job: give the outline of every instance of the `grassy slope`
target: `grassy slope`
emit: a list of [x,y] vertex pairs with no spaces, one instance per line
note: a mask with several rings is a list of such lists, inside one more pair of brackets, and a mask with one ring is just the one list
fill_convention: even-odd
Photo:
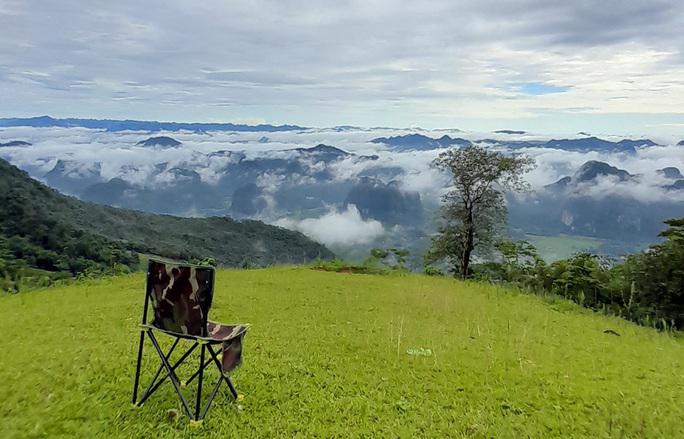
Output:
[[[139,274],[1,298],[0,344],[0,437],[274,437],[427,436],[522,437],[581,436],[604,437],[683,437],[684,351],[683,341],[618,319],[601,317],[563,302],[549,304],[536,297],[511,293],[494,287],[412,275],[385,277],[318,272],[298,267],[247,271],[220,271],[213,315],[219,321],[245,321],[254,324],[246,340],[245,363],[235,376],[239,392],[245,395],[239,405],[218,400],[201,428],[190,427],[186,419],[168,421],[167,410],[180,406],[168,384],[138,410],[129,402],[137,338],[136,326],[142,305],[143,276]],[[408,356],[407,348],[431,348],[433,356]],[[147,375],[159,360],[148,355]],[[603,333],[608,327],[622,333],[621,338]]]

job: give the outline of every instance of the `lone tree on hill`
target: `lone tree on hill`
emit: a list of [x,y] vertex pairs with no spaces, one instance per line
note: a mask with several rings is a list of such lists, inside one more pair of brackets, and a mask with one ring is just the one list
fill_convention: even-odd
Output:
[[477,146],[469,146],[464,148],[447,150],[439,155],[433,162],[434,167],[450,173],[453,179],[453,188],[442,197],[441,220],[437,236],[433,238],[431,247],[426,257],[426,262],[430,263],[445,260],[453,267],[453,271],[465,279],[469,274],[469,268],[474,249],[492,244],[494,237],[505,223],[506,209],[504,198],[504,191],[523,191],[529,187],[522,176],[534,167],[534,159],[522,156],[509,156]]

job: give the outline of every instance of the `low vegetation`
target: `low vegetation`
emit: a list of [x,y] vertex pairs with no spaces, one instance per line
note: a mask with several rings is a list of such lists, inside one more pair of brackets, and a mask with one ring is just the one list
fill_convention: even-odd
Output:
[[390,248],[391,249],[374,248],[370,250],[369,255],[362,263],[354,263],[338,258],[326,261],[322,260],[317,260],[312,267],[318,270],[342,273],[371,274],[386,274],[408,272],[406,265],[406,259],[409,255],[408,251],[404,249]]
[[[167,384],[139,409],[129,404],[136,353],[137,327],[142,305],[145,276],[138,274],[94,280],[23,294],[0,296],[0,306],[10,318],[0,320],[2,338],[0,367],[0,434],[2,438],[80,437],[546,437],[683,437],[684,346],[679,338],[617,318],[600,316],[562,299],[548,300],[486,284],[407,274],[399,276],[350,275],[299,268],[219,271],[212,317],[219,321],[252,323],[245,345],[244,364],[235,375],[240,401],[228,403],[225,388],[202,425],[194,428],[180,413],[178,399]],[[148,380],[159,361],[148,349],[143,369]]]
[[447,150],[439,155],[433,164],[448,174],[452,181],[449,192],[442,197],[441,214],[442,222],[425,257],[425,274],[440,274],[444,271],[460,277],[512,284],[537,293],[557,295],[571,300],[583,306],[609,314],[618,315],[647,326],[668,330],[684,327],[684,230],[684,218],[665,221],[669,228],[660,234],[666,241],[650,247],[647,251],[631,255],[623,263],[617,264],[610,260],[584,252],[578,253],[568,259],[558,260],[548,265],[539,255],[536,248],[527,241],[509,241],[502,238],[507,212],[503,190],[518,191],[527,189],[522,176],[534,166],[534,161],[524,156],[507,156],[502,153],[474,146]]
[[680,329],[684,326],[684,220],[670,220],[666,222],[669,227],[662,235],[665,239],[662,243],[651,246],[648,251],[628,256],[623,262],[619,263],[585,252],[578,253],[571,257],[548,264],[539,256],[534,246],[524,241],[515,242],[503,241],[498,243],[497,249],[502,261],[482,263],[475,267],[473,275],[476,279],[494,282],[501,282],[543,295],[552,294],[569,299],[580,305],[608,314],[618,315],[641,324],[665,330]]

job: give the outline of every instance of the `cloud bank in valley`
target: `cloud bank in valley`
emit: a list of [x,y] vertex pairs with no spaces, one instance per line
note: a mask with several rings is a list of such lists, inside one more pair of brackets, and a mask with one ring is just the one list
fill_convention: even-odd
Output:
[[378,221],[370,219],[364,220],[355,205],[349,205],[344,209],[331,211],[317,218],[310,218],[299,220],[283,218],[275,222],[275,224],[286,228],[300,231],[306,235],[324,244],[334,247],[348,247],[363,244],[368,244],[385,234],[384,226]]
[[[326,129],[312,129],[301,132],[253,133],[213,132],[209,133],[163,132],[154,135],[167,135],[182,142],[181,148],[152,149],[135,145],[138,141],[151,137],[149,132],[109,132],[79,128],[43,128],[14,127],[0,129],[0,141],[25,140],[34,144],[27,147],[2,147],[0,155],[20,167],[30,170],[35,177],[40,178],[54,167],[58,160],[71,160],[84,166],[100,163],[102,176],[105,180],[118,177],[135,184],[163,184],[165,176],[150,177],[156,164],[168,162],[169,166],[190,165],[198,172],[202,180],[210,184],[216,184],[225,164],[245,158],[266,157],[285,158],[293,155],[292,149],[320,144],[328,144],[357,155],[376,155],[380,158],[375,161],[356,160],[352,157],[332,163],[330,169],[335,179],[342,181],[356,178],[368,169],[380,165],[397,169],[401,173],[397,178],[402,189],[420,192],[425,200],[437,199],[448,179],[429,165],[441,150],[394,152],[384,145],[369,142],[374,138],[413,132],[412,130],[366,130],[352,129],[340,132]],[[678,137],[653,138],[662,146],[641,149],[634,154],[565,151],[547,148],[526,148],[519,151],[533,157],[538,166],[526,176],[533,189],[539,190],[563,177],[571,175],[587,160],[603,161],[634,174],[641,174],[639,182],[621,187],[620,192],[627,195],[631,192],[641,198],[651,190],[661,193],[659,187],[665,182],[656,170],[671,166],[677,167],[684,172],[684,147],[675,145]],[[278,177],[266,174],[259,181],[269,191],[275,190],[281,182]],[[451,134],[474,140],[497,136],[490,133],[466,132],[451,132]],[[526,134],[518,137],[525,140],[549,138],[532,134]],[[426,135],[438,137],[446,133],[442,131],[421,131]],[[612,186],[606,186],[601,191],[610,191]]]

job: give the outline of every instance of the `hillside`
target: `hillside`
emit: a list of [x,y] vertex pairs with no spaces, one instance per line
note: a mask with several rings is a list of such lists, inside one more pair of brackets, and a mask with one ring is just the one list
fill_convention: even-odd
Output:
[[[0,296],[0,308],[12,312],[12,318],[0,320],[3,341],[0,368],[0,385],[0,437],[368,437],[684,437],[682,417],[684,347],[683,340],[614,318],[606,318],[561,301],[551,302],[536,296],[517,294],[493,286],[420,276],[370,276],[320,272],[301,268],[279,268],[260,270],[219,270],[212,316],[219,321],[252,323],[244,348],[244,364],[234,377],[239,393],[245,396],[236,404],[217,399],[202,426],[193,429],[185,418],[168,420],[168,409],[179,409],[177,399],[168,385],[138,409],[131,407],[130,400],[144,279],[142,274],[93,281],[26,294]],[[144,371],[147,380],[158,366],[158,358],[148,355]],[[39,322],[40,334],[29,330]],[[621,336],[604,333],[609,328]]]
[[[0,258],[4,257],[2,253],[9,253],[28,262],[30,266],[50,271],[69,271],[75,273],[92,266],[110,266],[114,263],[129,265],[138,264],[134,252],[150,253],[178,259],[198,259],[213,257],[219,264],[229,266],[258,266],[281,263],[299,263],[333,256],[329,250],[299,233],[253,221],[238,222],[226,217],[186,218],[152,214],[86,203],[59,193],[32,179],[24,172],[4,161],[0,160],[0,237]],[[184,195],[178,192],[176,202],[183,203]]]

